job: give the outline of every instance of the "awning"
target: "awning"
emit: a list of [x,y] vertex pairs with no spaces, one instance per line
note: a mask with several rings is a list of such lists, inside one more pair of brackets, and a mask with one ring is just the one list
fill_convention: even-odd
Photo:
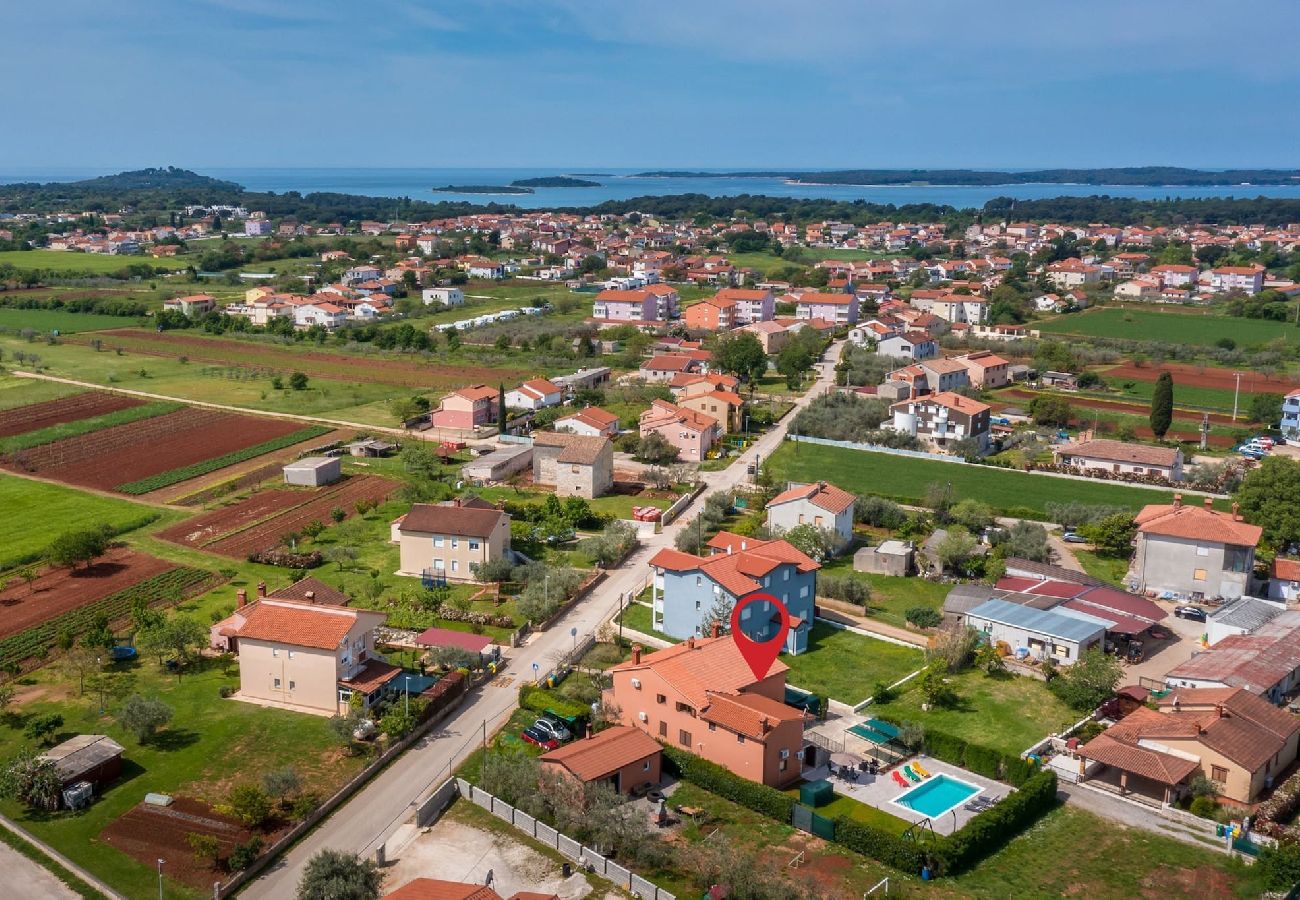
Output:
[[1151,622],[1142,619],[1122,616],[1115,613],[1079,600],[1071,600],[1062,604],[1062,608],[1086,615],[1092,619],[1107,623],[1107,631],[1124,634],[1138,634],[1151,627]]
[[431,627],[427,629],[415,638],[415,643],[420,646],[433,647],[455,647],[472,652],[481,653],[494,642],[492,638],[471,633]]

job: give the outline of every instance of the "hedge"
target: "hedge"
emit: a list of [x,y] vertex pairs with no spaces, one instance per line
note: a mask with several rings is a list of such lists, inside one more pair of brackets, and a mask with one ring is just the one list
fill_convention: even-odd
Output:
[[899,835],[893,834],[863,823],[856,822],[845,817],[835,819],[834,841],[853,851],[891,866],[904,872],[919,873],[926,860],[925,848],[913,840],[906,840]]
[[540,713],[550,710],[559,715],[585,720],[591,715],[591,709],[587,705],[566,700],[538,685],[526,683],[519,687],[519,702],[521,707]]
[[1016,791],[1010,794],[988,810],[975,816],[956,832],[942,839],[933,847],[932,856],[940,874],[955,875],[962,873],[1001,848],[1057,805],[1057,778],[1055,772],[1046,769],[1031,777]]
[[186,466],[155,474],[147,478],[117,486],[115,490],[123,494],[134,495],[144,494],[242,462],[328,433],[332,429],[322,426],[311,426],[268,441]]
[[[1036,764],[1018,756],[1007,755],[998,750],[970,742],[951,734],[925,727],[925,749],[930,756],[990,778],[999,779],[1018,787],[1022,785],[1039,770]],[[896,720],[893,724],[899,725],[904,724]]]
[[662,750],[669,772],[703,789],[785,824],[791,824],[796,799],[775,789],[739,776],[722,767],[683,750],[665,746]]

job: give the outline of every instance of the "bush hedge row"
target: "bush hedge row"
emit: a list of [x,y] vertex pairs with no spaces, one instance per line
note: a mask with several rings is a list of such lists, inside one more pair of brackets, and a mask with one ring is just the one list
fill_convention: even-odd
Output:
[[1046,769],[1030,777],[1015,791],[986,811],[975,816],[956,832],[940,840],[931,853],[939,874],[956,875],[968,870],[999,849],[1034,823],[1042,816],[1054,808],[1057,802],[1057,778],[1055,772]]
[[685,751],[665,746],[663,752],[669,772],[712,793],[786,824],[790,824],[796,800],[778,790],[736,775],[724,768]]
[[977,743],[967,741],[952,734],[932,729],[927,726],[925,730],[925,749],[928,755],[986,777],[1001,780],[1018,787],[1038,771],[1038,766],[1032,762]]
[[562,716],[571,717],[585,720],[591,715],[591,708],[583,704],[567,700],[538,685],[524,684],[519,687],[519,701],[521,707],[538,713],[545,713],[548,709]]

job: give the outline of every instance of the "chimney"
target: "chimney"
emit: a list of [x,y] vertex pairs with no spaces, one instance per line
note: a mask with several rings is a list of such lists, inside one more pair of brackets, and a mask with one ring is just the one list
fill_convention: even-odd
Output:
[[693,635],[687,639],[687,645],[688,649],[695,649],[695,639]]
[[760,723],[761,729],[761,733],[765,735],[771,730],[771,726],[769,718],[765,715],[761,719]]
[[1175,493],[1173,499],[1173,503],[1172,505],[1174,509],[1179,509],[1182,505],[1182,493]]
[[1207,510],[1212,510],[1213,506],[1213,498],[1209,497],[1204,497],[1204,508]]
[[713,621],[711,628],[711,637],[718,638],[721,636],[721,622],[717,621]]
[[1240,514],[1240,506],[1238,502],[1234,501],[1231,506],[1232,514],[1234,521],[1243,521],[1242,517]]
[[728,544],[726,548],[726,551],[727,555],[731,555],[733,550],[733,546],[729,544]]
[[305,592],[305,597],[308,602],[315,603],[315,593],[312,589]]
[[592,726],[589,720],[585,725],[585,738],[589,740],[591,739],[593,735]]
[[244,589],[237,589],[237,598],[236,609],[244,608],[247,604],[247,591]]
[[631,651],[631,662],[635,665],[640,664],[641,661],[642,649],[641,645],[637,644],[633,644]]
[[267,595],[267,587],[265,581],[259,581],[257,585],[257,590],[259,598],[265,598]]
[[1225,712],[1224,707],[1220,704],[1216,704],[1215,708],[1216,718],[1225,718]]
[[452,507],[458,508],[462,506],[462,499],[459,497],[457,497],[452,500]]

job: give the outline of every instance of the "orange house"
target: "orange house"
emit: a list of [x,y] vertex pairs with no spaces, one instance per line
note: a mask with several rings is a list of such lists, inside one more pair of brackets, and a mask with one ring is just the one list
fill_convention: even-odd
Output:
[[683,321],[688,328],[711,331],[728,330],[736,325],[735,314],[737,301],[718,296],[701,300],[686,309],[682,315]]
[[692,752],[745,778],[777,788],[785,788],[801,779],[804,713],[784,704],[787,665],[776,659],[763,678],[756,678],[730,637],[696,638],[644,656],[641,647],[633,646],[632,659],[609,670],[614,683],[606,698],[618,709],[623,723],[646,733],[665,744]]

